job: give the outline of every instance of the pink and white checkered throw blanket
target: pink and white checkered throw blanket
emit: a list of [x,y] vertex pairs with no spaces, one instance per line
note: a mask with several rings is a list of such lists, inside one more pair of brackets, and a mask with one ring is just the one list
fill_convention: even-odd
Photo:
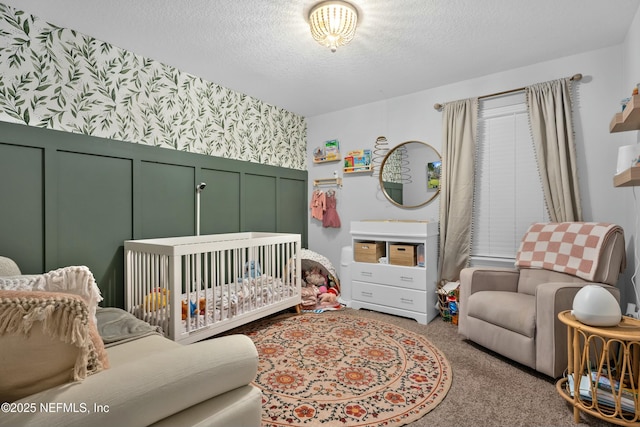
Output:
[[589,281],[593,281],[598,267],[598,262],[601,249],[610,236],[616,233],[622,233],[622,228],[614,224],[587,222],[566,222],[562,223],[534,223],[525,234],[516,257],[516,268],[540,268],[574,275]]

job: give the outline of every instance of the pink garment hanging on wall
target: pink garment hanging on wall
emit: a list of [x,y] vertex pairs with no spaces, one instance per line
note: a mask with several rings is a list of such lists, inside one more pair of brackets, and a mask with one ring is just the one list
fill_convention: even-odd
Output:
[[325,193],[320,190],[315,190],[312,195],[312,199],[310,205],[312,218],[315,218],[322,221],[324,212],[326,208],[326,200]]
[[328,190],[325,195],[325,199],[326,207],[322,221],[323,223],[323,227],[327,227],[340,228],[341,224],[339,216],[336,209],[337,201],[334,190]]

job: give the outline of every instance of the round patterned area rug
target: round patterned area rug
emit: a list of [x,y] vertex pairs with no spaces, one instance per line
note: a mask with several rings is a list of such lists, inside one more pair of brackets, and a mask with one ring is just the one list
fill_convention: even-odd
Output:
[[422,417],[443,400],[451,385],[452,379],[451,367],[443,354],[424,337],[384,322],[331,312],[322,314],[309,313],[290,317],[263,320],[243,327],[241,332],[247,334],[255,342],[259,355],[258,374],[254,383],[263,393],[262,426],[401,426]]

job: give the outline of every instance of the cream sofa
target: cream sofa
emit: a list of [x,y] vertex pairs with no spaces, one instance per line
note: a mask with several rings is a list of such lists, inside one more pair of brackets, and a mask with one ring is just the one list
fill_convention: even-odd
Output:
[[[259,426],[261,415],[261,391],[250,384],[257,372],[258,356],[253,342],[245,335],[231,335],[184,346],[171,341],[156,333],[148,333],[138,338],[133,337],[105,348],[109,367],[77,381],[69,381],[27,396],[4,405],[0,420],[0,426],[150,426]],[[14,276],[21,273],[10,259],[0,257],[0,276]],[[102,313],[99,307],[96,315],[99,323]],[[12,338],[5,332],[0,341]],[[42,358],[47,359],[51,354],[41,354]]]

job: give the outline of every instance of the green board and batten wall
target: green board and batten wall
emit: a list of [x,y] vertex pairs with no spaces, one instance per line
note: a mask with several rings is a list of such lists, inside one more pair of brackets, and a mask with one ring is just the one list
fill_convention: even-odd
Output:
[[123,240],[131,239],[195,234],[195,185],[200,182],[208,183],[201,197],[201,234],[247,231],[289,232],[302,234],[303,246],[307,245],[306,119],[275,106],[70,29],[57,26],[0,2],[0,121],[0,254],[14,258],[25,273],[38,273],[67,265],[89,265],[109,306],[123,306]]
[[92,270],[105,299],[104,306],[123,306],[124,240],[192,235],[196,233],[196,184],[206,182],[207,186],[201,194],[200,234],[211,234],[250,231],[283,232],[300,233],[305,247],[307,232],[307,172],[298,170],[140,145],[88,136],[0,122],[0,254],[13,257],[25,273],[38,273],[69,265],[86,265]]

